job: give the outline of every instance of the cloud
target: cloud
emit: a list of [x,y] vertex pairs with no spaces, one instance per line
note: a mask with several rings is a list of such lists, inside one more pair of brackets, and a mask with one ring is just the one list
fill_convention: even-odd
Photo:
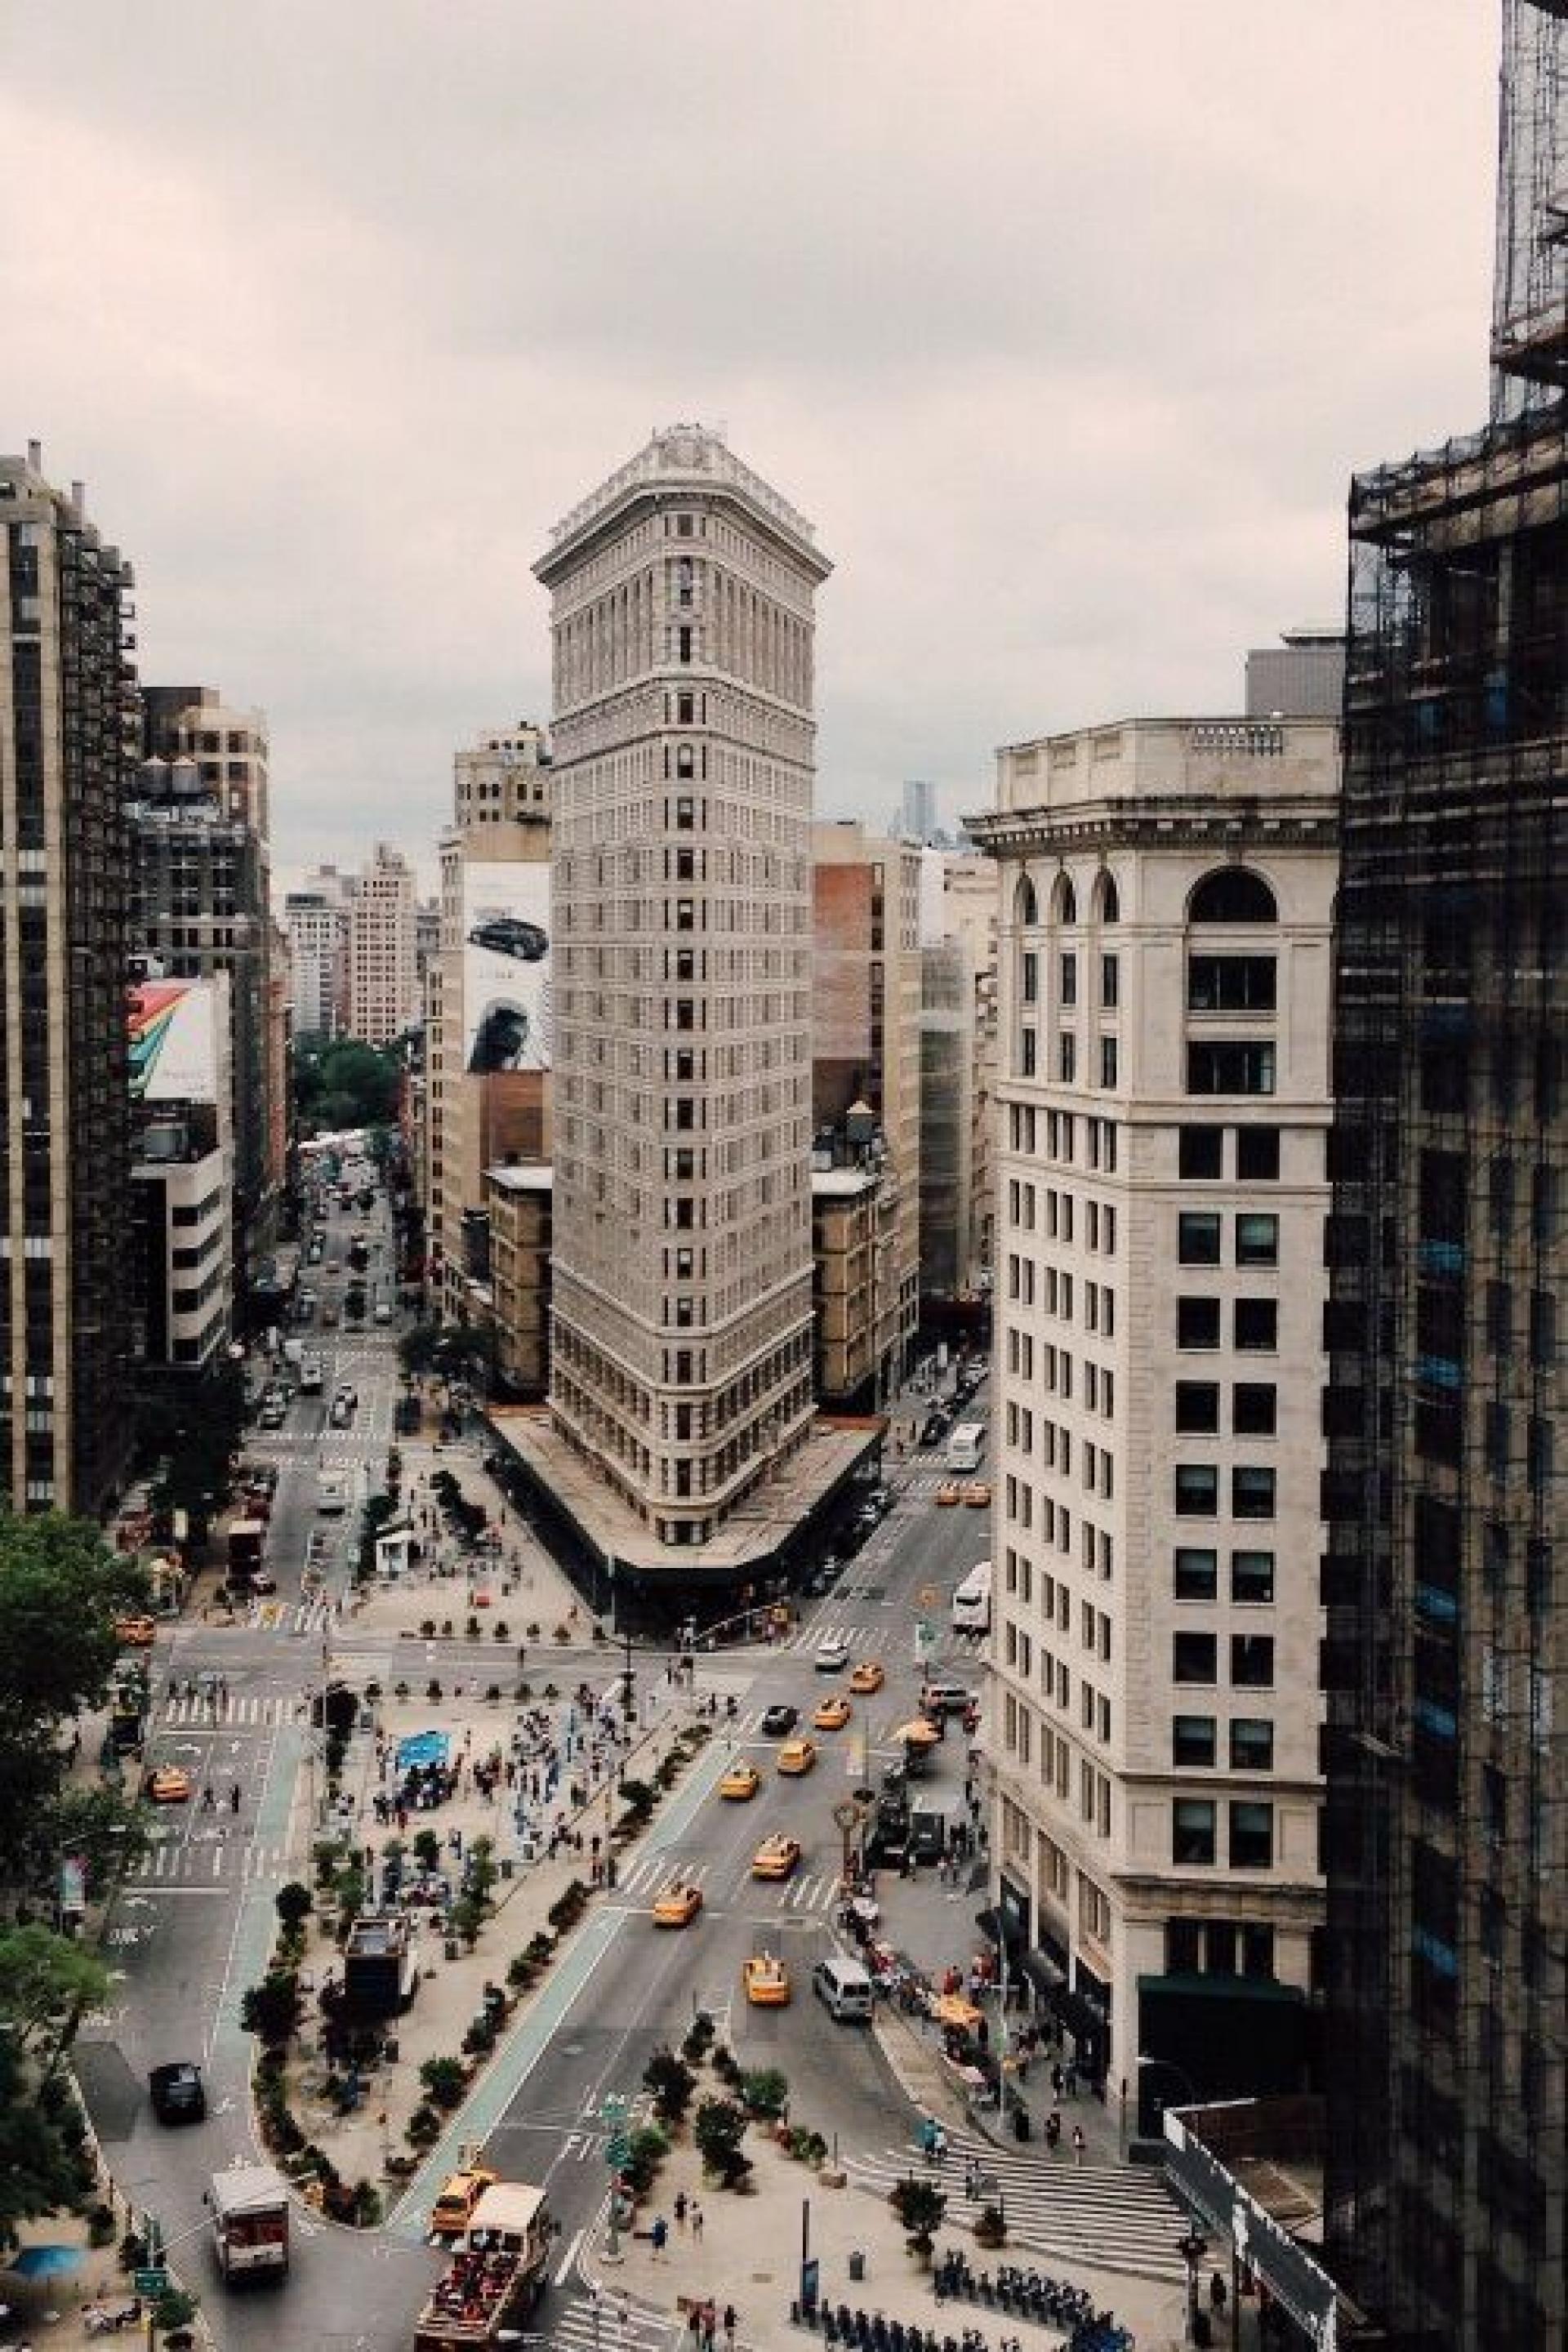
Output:
[[1237,697],[1243,646],[1342,604],[1348,471],[1460,429],[1482,415],[1496,65],[1491,13],[1455,0],[1321,0],[1309,11],[1235,0],[1127,0],[1113,13],[1074,0],[724,0],[675,17],[648,0],[272,0],[261,10],[143,0],[132,11],[58,0],[14,30],[0,110],[0,385],[10,447],[39,434],[57,476],[86,475],[95,511],[138,564],[143,674],[207,679],[272,717],[276,865],[289,871],[393,834],[424,859],[449,809],[451,751],[497,719],[546,713],[547,604],[529,572],[553,520],[668,417],[726,419],[733,446],[815,519],[837,567],[820,601],[822,806],[885,815],[905,773],[939,776],[954,811],[986,794],[996,742],[1132,709],[1224,708]]

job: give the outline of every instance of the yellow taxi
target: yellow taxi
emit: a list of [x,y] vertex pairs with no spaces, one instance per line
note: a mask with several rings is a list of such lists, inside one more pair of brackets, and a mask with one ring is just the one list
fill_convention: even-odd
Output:
[[154,1620],[149,1616],[140,1614],[118,1617],[113,1624],[117,1639],[124,1646],[133,1648],[151,1647],[155,1641],[156,1626]]
[[938,1507],[956,1507],[961,1502],[962,1489],[956,1482],[945,1481],[935,1491],[934,1501]]
[[814,1742],[805,1738],[789,1740],[783,1745],[778,1752],[777,1769],[780,1775],[789,1777],[804,1776],[814,1769],[817,1752]]
[[703,1901],[701,1889],[693,1884],[675,1881],[661,1891],[652,1906],[651,1916],[656,1927],[680,1929],[689,1925],[700,1913]]
[[991,1487],[984,1481],[968,1482],[963,1487],[962,1497],[964,1506],[973,1508],[984,1508],[989,1507],[991,1500]]
[[754,1855],[751,1868],[752,1877],[761,1880],[785,1880],[792,1874],[802,1858],[802,1847],[798,1840],[779,1832],[771,1836],[761,1845]]
[[788,1969],[776,1956],[762,1953],[748,1958],[742,1965],[742,1979],[748,2003],[759,2006],[787,2006],[792,1997],[792,1986]]
[[885,1672],[880,1664],[873,1659],[858,1663],[851,1673],[848,1686],[851,1692],[861,1695],[871,1695],[880,1690],[885,1683]]
[[498,2177],[494,2172],[478,2166],[457,2170],[447,2179],[433,2206],[430,2221],[431,2234],[440,2237],[459,2236],[467,2228],[476,2204],[485,2189],[496,2184]]
[[190,1774],[182,1768],[172,1766],[159,1766],[150,1773],[145,1784],[145,1792],[151,1802],[157,1803],[174,1803],[188,1801],[193,1794],[193,1783]]
[[851,1718],[852,1709],[849,1701],[840,1695],[835,1695],[823,1700],[816,1708],[813,1717],[814,1727],[820,1730],[834,1731],[844,1727]]
[[761,1786],[761,1775],[753,1765],[746,1761],[738,1761],[730,1766],[719,1783],[719,1793],[724,1799],[736,1801],[746,1801],[755,1797]]

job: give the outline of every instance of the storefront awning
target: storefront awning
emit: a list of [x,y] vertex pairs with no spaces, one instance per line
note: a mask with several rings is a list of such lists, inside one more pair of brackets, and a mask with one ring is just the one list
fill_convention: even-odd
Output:
[[976,1925],[988,1942],[1004,1945],[1010,1959],[1018,1958],[1023,1954],[1024,1934],[1018,1925],[994,1906],[988,1906],[976,1915]]
[[1044,1997],[1051,1997],[1064,1982],[1063,1971],[1046,1955],[1037,1950],[1023,1953],[1019,1965],[1021,1973],[1038,1994]]

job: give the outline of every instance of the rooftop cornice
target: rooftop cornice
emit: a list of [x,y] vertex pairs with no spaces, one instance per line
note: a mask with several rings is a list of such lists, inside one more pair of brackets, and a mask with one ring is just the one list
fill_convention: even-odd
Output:
[[1341,807],[1337,794],[1272,800],[1194,802],[1191,798],[1149,795],[1127,803],[1100,802],[1054,810],[1044,805],[965,816],[964,826],[986,855],[994,857],[1035,850],[1058,851],[1069,845],[1168,846],[1175,843],[1254,842],[1263,840],[1317,847],[1338,839]]

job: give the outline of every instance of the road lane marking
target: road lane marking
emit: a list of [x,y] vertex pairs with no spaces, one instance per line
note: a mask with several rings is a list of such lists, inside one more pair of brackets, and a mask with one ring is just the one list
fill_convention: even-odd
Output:
[[554,2283],[558,2287],[564,2283],[575,2263],[584,2240],[584,2231],[579,2229],[572,2240],[554,2277]]

